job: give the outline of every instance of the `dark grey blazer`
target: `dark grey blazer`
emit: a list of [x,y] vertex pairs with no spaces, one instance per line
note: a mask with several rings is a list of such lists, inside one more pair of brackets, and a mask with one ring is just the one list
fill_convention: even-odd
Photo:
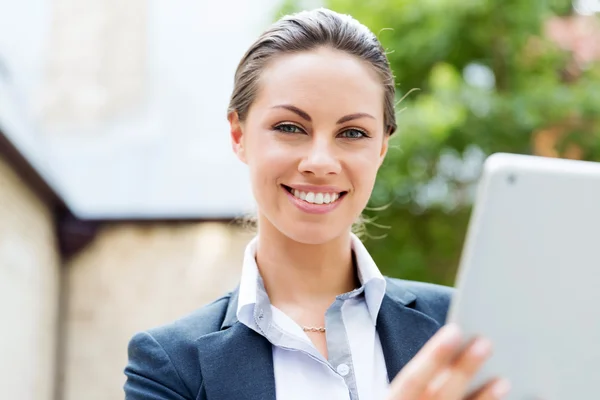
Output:
[[[174,323],[137,334],[131,339],[128,349],[129,360],[125,370],[127,378],[124,388],[127,400],[242,400],[275,400],[275,385],[271,344],[264,338],[238,321],[236,317],[238,292],[236,290]],[[377,320],[377,329],[383,349],[388,375],[392,379],[426,342],[445,322],[452,289],[435,285],[387,278],[387,288]]]

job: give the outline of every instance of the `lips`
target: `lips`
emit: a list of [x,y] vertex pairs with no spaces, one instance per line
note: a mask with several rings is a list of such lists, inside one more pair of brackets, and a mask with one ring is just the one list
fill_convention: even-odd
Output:
[[310,204],[321,205],[325,205],[334,203],[340,200],[347,192],[343,191],[341,192],[326,190],[327,191],[309,190],[301,190],[297,189],[284,185],[282,185],[286,190],[296,198]]

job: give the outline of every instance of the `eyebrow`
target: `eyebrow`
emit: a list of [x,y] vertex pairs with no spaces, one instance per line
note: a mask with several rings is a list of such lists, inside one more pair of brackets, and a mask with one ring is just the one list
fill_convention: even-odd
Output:
[[[308,122],[313,122],[309,114],[295,106],[287,104],[281,104],[283,105],[278,105],[271,108],[281,108],[286,109],[296,114]],[[335,124],[341,124],[353,120],[361,118],[369,118],[374,119],[376,118],[367,113],[354,113],[341,117]]]
[[353,113],[355,114],[350,114],[345,116],[341,118],[337,121],[337,124],[341,124],[352,120],[367,117],[367,118],[376,119],[373,116],[367,113]]
[[292,105],[284,104],[282,105],[278,105],[271,108],[281,108],[286,109],[297,114],[299,116],[309,122],[313,122],[310,116],[304,111]]

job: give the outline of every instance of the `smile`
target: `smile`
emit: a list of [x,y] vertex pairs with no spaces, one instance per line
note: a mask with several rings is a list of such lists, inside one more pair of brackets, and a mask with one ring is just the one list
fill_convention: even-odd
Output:
[[339,192],[328,190],[330,191],[306,191],[295,189],[285,185],[280,185],[288,194],[293,203],[303,211],[311,213],[315,213],[319,214],[328,212],[334,210],[347,193],[346,191]]
[[324,192],[314,192],[310,191],[308,192],[302,191],[283,185],[284,189],[294,196],[294,197],[310,204],[314,204],[318,205],[329,204],[333,203],[337,201],[348,192],[342,192],[338,193],[334,192],[330,193]]

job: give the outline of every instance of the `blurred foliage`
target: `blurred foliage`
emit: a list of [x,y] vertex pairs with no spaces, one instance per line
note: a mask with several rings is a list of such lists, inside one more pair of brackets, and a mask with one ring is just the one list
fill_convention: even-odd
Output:
[[[387,275],[453,285],[467,226],[474,190],[483,160],[493,152],[505,152],[600,160],[600,67],[598,63],[576,64],[574,53],[559,48],[547,35],[547,24],[558,17],[570,18],[572,11],[571,2],[562,0],[459,0],[325,0],[323,6],[351,15],[375,32],[386,49],[396,77],[399,99],[406,97],[398,106],[398,128],[386,161],[381,169],[367,215],[376,223],[369,226],[366,244],[382,271]],[[302,5],[292,0],[285,0],[284,12],[297,11]]]

